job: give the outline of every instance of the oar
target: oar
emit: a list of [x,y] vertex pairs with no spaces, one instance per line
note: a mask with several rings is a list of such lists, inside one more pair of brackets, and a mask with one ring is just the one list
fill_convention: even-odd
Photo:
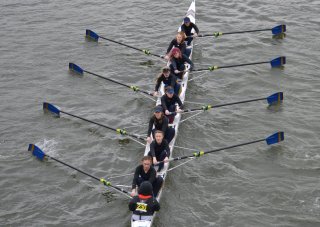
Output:
[[117,81],[103,76],[97,74],[89,71],[87,71],[83,69],[79,66],[73,63],[69,63],[69,70],[70,70],[78,74],[83,75],[83,72],[85,72],[87,73],[95,76],[112,82],[123,86],[131,89],[136,92],[140,92],[146,94],[150,96],[152,96],[154,95],[150,92],[143,90],[136,86],[131,85],[131,86]]
[[253,65],[264,64],[270,63],[272,68],[276,67],[280,67],[286,64],[286,57],[284,56],[280,56],[282,57],[278,57],[270,61],[255,62],[251,63],[237,64],[233,65],[219,66],[211,66],[206,68],[200,69],[195,69],[191,71],[213,71],[218,69],[227,68],[237,67]]
[[183,110],[183,112],[187,112],[200,111],[202,110],[205,111],[209,110],[213,108],[217,108],[225,106],[229,106],[231,105],[247,103],[252,102],[264,100],[267,100],[268,104],[271,105],[277,103],[281,103],[279,102],[283,101],[283,92],[277,92],[267,97],[261,98],[252,99],[248,100],[241,101],[229,103],[216,105],[207,105],[200,107],[202,108],[198,108]]
[[57,107],[52,104],[45,102],[43,104],[43,109],[49,111],[55,115],[55,116],[60,117],[60,113],[64,113],[65,114],[82,120],[96,125],[101,126],[108,129],[115,131],[119,134],[128,136],[132,137],[145,141],[146,139],[140,136],[126,132],[126,130],[118,128],[113,128],[109,126],[84,118],[61,110]]
[[127,191],[123,189],[116,186],[114,186],[108,181],[107,181],[103,178],[99,178],[81,170],[73,166],[55,158],[48,155],[43,152],[40,148],[33,144],[29,144],[28,151],[31,151],[33,155],[42,161],[46,159],[45,158],[54,160],[55,161],[61,163],[61,164],[69,167],[77,171],[94,179],[100,182],[105,185],[105,186],[110,187],[123,194],[130,198],[131,198],[130,193]]
[[201,34],[197,37],[210,37],[208,36],[218,37],[224,35],[236,34],[245,33],[249,33],[265,31],[271,31],[273,35],[279,35],[286,32],[286,25],[284,24],[280,25],[278,25],[272,28],[261,29],[249,30],[242,31],[230,32],[215,32],[211,34]]
[[196,152],[191,155],[189,155],[173,158],[169,159],[169,161],[175,161],[184,159],[188,158],[199,157],[205,155],[203,154],[207,154],[220,151],[229,149],[233,148],[247,145],[257,143],[264,141],[266,141],[267,145],[270,145],[278,143],[284,140],[284,132],[278,132],[266,138],[243,143],[229,146],[209,151],[202,151]]
[[125,46],[132,49],[143,52],[144,54],[149,55],[155,56],[161,58],[163,58],[163,56],[156,54],[151,53],[150,50],[146,49],[142,49],[132,46],[116,41],[111,39],[100,36],[96,33],[91,30],[87,29],[86,32],[86,37],[92,39],[90,40],[98,41],[99,38],[115,43],[120,45]]

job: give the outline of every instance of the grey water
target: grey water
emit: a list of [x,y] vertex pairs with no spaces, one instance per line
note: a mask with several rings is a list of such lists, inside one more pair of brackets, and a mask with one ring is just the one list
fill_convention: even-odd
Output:
[[[1,0],[0,5],[0,146],[0,226],[130,226],[130,215],[127,198],[95,181],[52,160],[40,162],[27,151],[28,143],[35,143],[48,154],[98,177],[109,178],[114,185],[122,185],[130,191],[131,176],[113,177],[133,172],[144,152],[143,146],[112,131],[63,115],[59,119],[42,111],[43,101],[52,103],[64,110],[112,127],[127,128],[127,131],[144,135],[154,102],[130,90],[92,76],[88,74],[81,76],[68,73],[68,63],[73,62],[90,71],[151,91],[157,74],[165,63],[157,58],[102,40],[97,43],[85,40],[85,29],[91,29],[103,36],[159,54],[164,54],[191,2],[186,0],[154,1],[149,0],[95,1]],[[285,141],[272,146],[260,143],[210,154],[190,162],[171,171],[167,178],[161,202],[161,209],[153,226],[320,226],[320,161],[319,148],[320,87],[319,70],[320,2],[316,0],[300,1],[269,0],[265,1],[249,0],[196,0],[196,21],[202,33],[238,31],[273,27],[278,24],[287,24],[287,36],[283,39],[273,39],[270,32],[249,33],[223,36],[216,38],[198,38],[195,43],[193,58],[196,69],[212,65],[226,65],[270,60],[278,56],[287,56],[287,63],[283,69],[271,69],[269,64],[218,70],[204,74],[192,73],[192,77],[203,76],[189,83],[186,100],[199,103],[218,104],[263,97],[279,91],[284,91],[284,101],[280,106],[268,107],[264,101],[213,109],[181,124],[176,145],[199,150],[209,150],[243,142],[264,138],[277,131],[285,131]],[[190,154],[189,150],[174,148],[173,157]],[[194,108],[200,105],[188,103],[187,107]],[[178,161],[170,166],[178,166]]]

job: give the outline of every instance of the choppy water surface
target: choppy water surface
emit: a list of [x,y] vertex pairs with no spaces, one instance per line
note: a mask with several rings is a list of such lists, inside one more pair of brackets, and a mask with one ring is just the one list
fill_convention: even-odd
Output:
[[[77,63],[87,70],[111,77],[125,83],[138,85],[147,90],[153,89],[154,78],[164,63],[159,60],[105,41],[89,42],[84,39],[85,29],[89,28],[106,37],[163,54],[173,36],[191,1],[149,1],[145,0],[101,1],[27,1],[1,1],[0,78],[1,110],[0,127],[0,191],[1,195],[0,218],[1,226],[129,226],[130,214],[127,207],[128,199],[113,191],[108,191],[99,183],[53,161],[39,162],[27,150],[28,143],[35,143],[49,154],[99,177],[110,177],[132,172],[142,156],[144,148],[135,142],[119,141],[121,137],[103,128],[91,125],[64,115],[59,119],[42,112],[42,101],[50,101],[65,110],[113,127],[128,127],[146,123],[154,103],[121,87],[88,75],[78,76],[68,73],[68,62]],[[264,102],[259,102],[213,110],[181,125],[176,145],[192,148],[208,150],[242,142],[263,138],[279,130],[285,131],[285,141],[278,145],[270,147],[262,143],[211,154],[173,170],[168,176],[161,202],[162,209],[155,222],[155,226],[320,226],[319,136],[320,86],[319,71],[320,1],[267,1],[205,0],[196,2],[196,20],[202,32],[235,31],[260,28],[271,28],[277,24],[286,23],[288,31],[285,40],[276,40],[267,32],[198,39],[194,51],[194,64],[199,68],[213,64],[222,65],[271,60],[275,56],[287,55],[286,69],[272,69],[265,65],[219,70],[189,84],[187,100],[197,102],[217,104],[267,96],[278,91],[284,91],[285,101],[280,107],[268,108]],[[131,176],[111,179],[114,184],[131,185]],[[147,129],[143,127],[128,128],[128,131],[144,134]],[[175,149],[174,156],[189,154],[190,151]]]

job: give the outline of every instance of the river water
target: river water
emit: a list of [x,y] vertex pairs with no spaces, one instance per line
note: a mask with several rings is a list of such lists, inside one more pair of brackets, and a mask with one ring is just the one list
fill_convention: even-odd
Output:
[[[188,8],[190,1],[152,1],[148,0],[90,1],[2,0],[0,4],[1,17],[0,64],[1,69],[0,86],[0,144],[0,191],[1,195],[0,226],[130,226],[130,213],[127,207],[128,199],[115,191],[109,190],[94,180],[52,161],[40,162],[27,151],[28,143],[35,143],[50,155],[71,164],[96,176],[106,178],[133,172],[143,153],[144,147],[113,132],[64,115],[59,119],[42,112],[42,102],[46,101],[57,105],[64,110],[113,127],[127,128],[130,132],[146,134],[146,125],[130,128],[147,122],[155,102],[129,90],[86,74],[79,76],[68,73],[68,63],[73,62],[88,70],[128,84],[135,84],[147,90],[152,90],[155,77],[164,63],[160,60],[103,40],[98,43],[85,41],[85,29],[89,28],[103,36],[141,48],[148,48],[154,53],[163,54]],[[320,222],[319,113],[320,109],[319,48],[320,2],[315,0],[305,1],[205,0],[196,2],[196,22],[203,33],[219,31],[228,32],[272,27],[283,23],[287,24],[287,36],[284,40],[272,39],[270,32],[223,36],[218,38],[200,38],[196,40],[193,59],[196,69],[212,65],[225,65],[270,60],[278,56],[287,56],[287,63],[284,69],[271,69],[269,65],[260,65],[219,70],[205,74],[202,78],[189,83],[186,100],[203,103],[218,104],[268,96],[275,92],[284,91],[283,105],[269,108],[264,101],[212,110],[181,124],[176,145],[196,149],[210,150],[238,143],[264,138],[277,131],[285,131],[285,142],[272,146],[260,143],[210,154],[172,170],[168,176],[161,202],[161,209],[153,226],[319,226]],[[131,176],[109,179],[113,184],[130,185]],[[173,157],[189,154],[191,151],[175,148]],[[193,73],[194,78],[202,74]],[[187,104],[191,108],[199,105]]]

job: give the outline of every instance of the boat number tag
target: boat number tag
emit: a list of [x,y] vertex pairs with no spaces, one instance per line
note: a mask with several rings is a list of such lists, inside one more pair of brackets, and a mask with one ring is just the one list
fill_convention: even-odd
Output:
[[137,205],[136,211],[145,212],[147,212],[147,204],[138,202]]

